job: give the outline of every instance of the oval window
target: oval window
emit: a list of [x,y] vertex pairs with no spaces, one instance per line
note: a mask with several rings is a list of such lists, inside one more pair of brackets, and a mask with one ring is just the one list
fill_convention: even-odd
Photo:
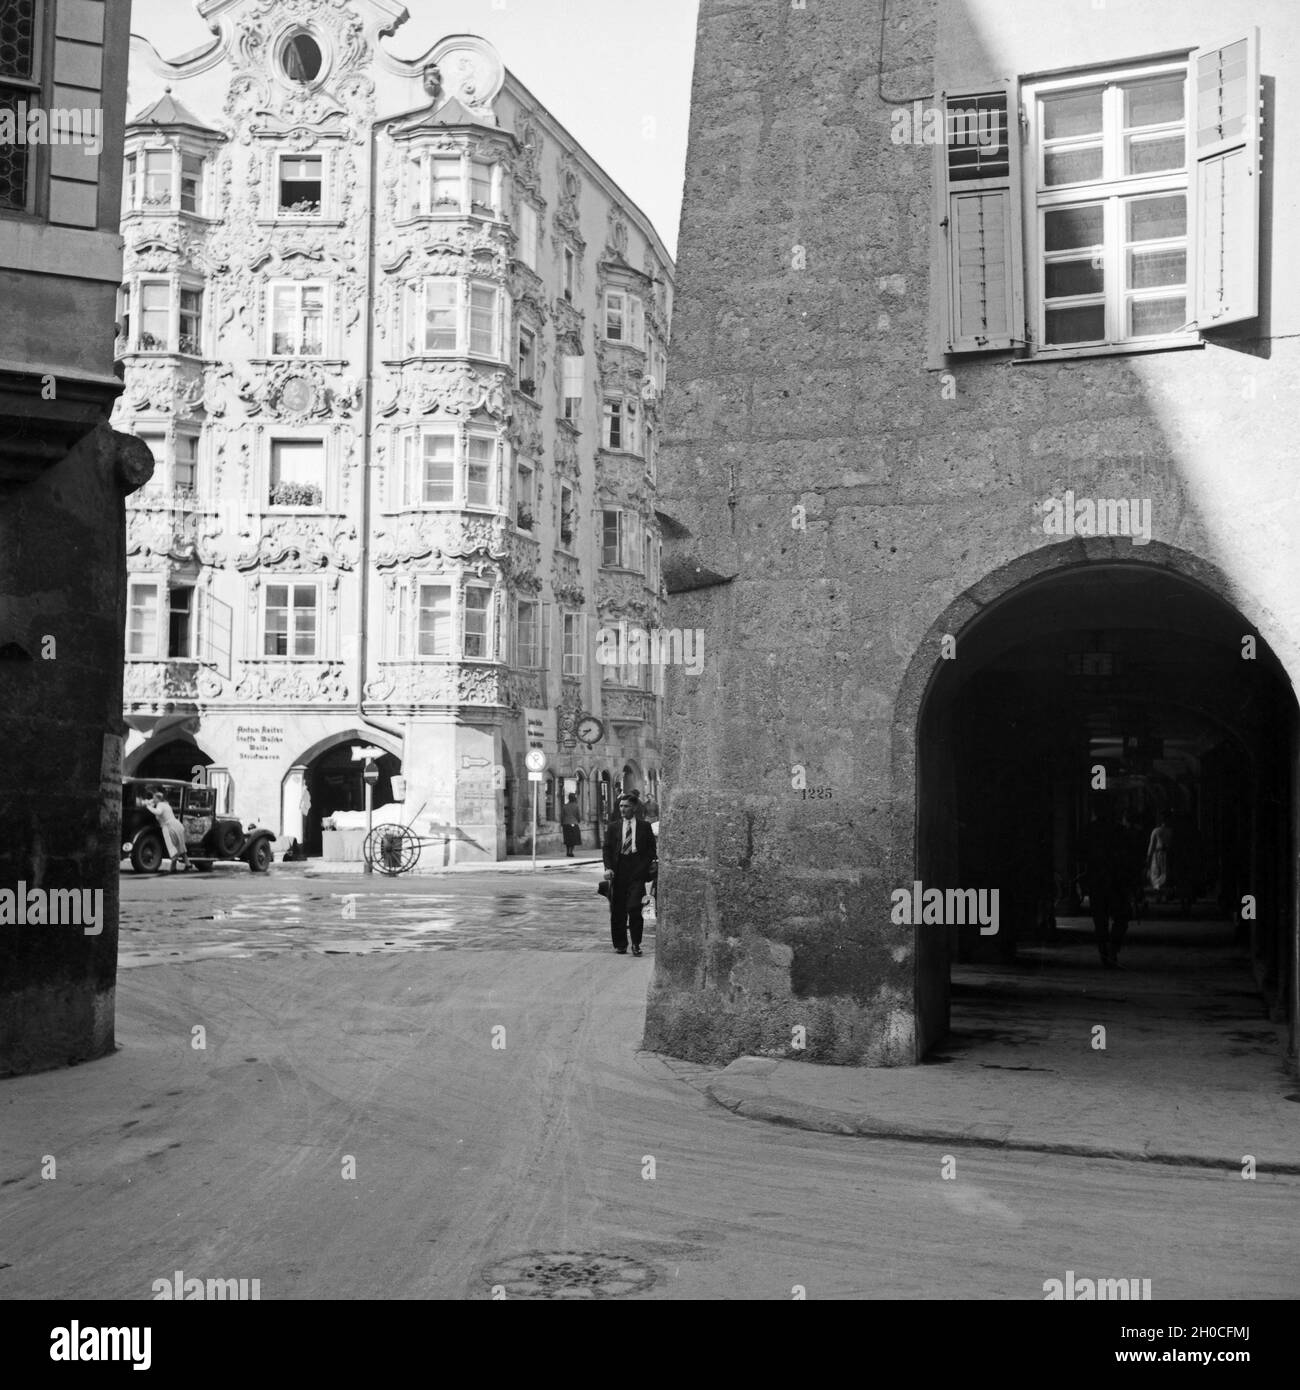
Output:
[[300,33],[293,36],[284,47],[282,61],[284,72],[291,80],[305,83],[314,81],[321,71],[323,60],[323,55],[319,45],[310,34]]

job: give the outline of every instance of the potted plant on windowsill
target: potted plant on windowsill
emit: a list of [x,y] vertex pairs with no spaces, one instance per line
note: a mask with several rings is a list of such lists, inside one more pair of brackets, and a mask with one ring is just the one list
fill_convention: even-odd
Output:
[[316,484],[282,481],[273,486],[270,493],[270,506],[282,506],[319,507],[322,501],[322,488]]
[[517,508],[516,523],[519,529],[532,531],[534,523],[534,516],[530,509],[524,504],[520,503]]
[[534,397],[536,393],[536,383],[534,378],[530,377],[521,377],[518,384],[519,390],[530,397]]

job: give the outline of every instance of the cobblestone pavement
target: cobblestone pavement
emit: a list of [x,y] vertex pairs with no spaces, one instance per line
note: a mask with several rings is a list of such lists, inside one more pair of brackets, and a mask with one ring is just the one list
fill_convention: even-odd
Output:
[[[267,877],[250,875],[240,867],[208,874],[122,875],[119,962],[120,969],[199,959],[268,957],[296,951],[349,955],[456,949],[519,949],[599,953],[610,951],[607,904],[595,891],[601,875],[595,866],[565,872],[495,873],[429,878],[308,877],[278,866]],[[647,955],[653,947],[653,916],[647,915]]]

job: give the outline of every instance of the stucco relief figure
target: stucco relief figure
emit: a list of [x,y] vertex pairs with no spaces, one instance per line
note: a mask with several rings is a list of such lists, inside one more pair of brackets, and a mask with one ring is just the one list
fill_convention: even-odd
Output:
[[431,102],[436,106],[439,102],[444,89],[441,72],[437,64],[429,63],[422,71],[422,85]]

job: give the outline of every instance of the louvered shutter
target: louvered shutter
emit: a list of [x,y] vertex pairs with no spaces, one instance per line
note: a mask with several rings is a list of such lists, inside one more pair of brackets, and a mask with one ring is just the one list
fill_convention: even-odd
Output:
[[1020,134],[1010,83],[978,92],[942,94],[946,143],[939,150],[944,192],[943,223],[947,238],[949,294],[946,352],[1002,351],[1024,340],[1021,238]]
[[1258,312],[1260,127],[1259,30],[1254,28],[1244,37],[1219,47],[1200,49],[1193,57],[1195,166],[1194,183],[1196,279],[1193,310],[1197,327],[1203,330],[1257,317]]

